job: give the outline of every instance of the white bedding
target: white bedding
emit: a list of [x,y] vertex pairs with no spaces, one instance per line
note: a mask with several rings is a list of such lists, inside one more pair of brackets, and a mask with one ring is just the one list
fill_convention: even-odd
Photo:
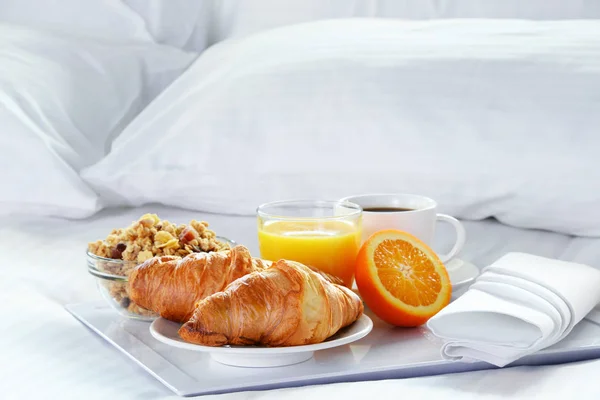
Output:
[[536,20],[595,19],[600,18],[600,3],[592,0],[478,0],[304,0],[213,0],[215,19],[212,36],[218,40],[241,37],[254,33],[282,26],[318,20],[357,17],[393,18],[412,20],[425,20],[459,18],[492,18],[496,19],[513,18]]
[[[356,17],[361,18],[390,18],[412,20],[421,20],[459,18],[515,18],[537,20],[594,19],[600,18],[600,2],[592,0],[488,0],[482,1],[470,0],[260,0],[122,0],[145,21],[148,32],[156,41],[189,50],[202,51],[207,45],[231,38],[239,38],[259,32],[288,25],[320,20]],[[117,20],[121,15],[114,16],[115,9],[108,16]],[[124,27],[129,27],[138,21],[129,21]]]
[[337,199],[351,194],[397,192],[424,194],[437,200],[443,213],[466,219],[483,219],[492,216],[509,225],[586,236],[600,236],[600,191],[600,171],[596,149],[600,147],[598,101],[600,90],[600,21],[451,20],[415,21],[372,19],[341,19],[293,25],[217,44],[206,51],[114,140],[109,155],[81,172],[82,178],[110,204],[138,206],[152,202],[204,211],[233,214],[252,215],[260,203],[287,198]]
[[77,35],[61,32],[53,32],[28,26],[2,23],[0,14],[0,150],[0,181],[3,185],[0,195],[0,215],[17,212],[77,218],[89,216],[102,207],[96,194],[79,177],[79,170],[102,159],[109,150],[111,141],[166,87],[183,72],[197,56],[175,48],[132,40],[96,39],[84,34]]
[[[254,217],[209,214],[151,205],[138,208],[104,210],[90,218],[78,220],[39,218],[30,214],[37,209],[26,204],[58,203],[73,214],[71,217],[84,217],[75,213],[76,207],[84,205],[84,200],[71,192],[72,183],[80,184],[79,168],[98,161],[82,151],[72,152],[80,158],[75,169],[67,165],[68,157],[56,157],[47,145],[41,148],[54,162],[43,163],[39,154],[36,157],[27,145],[22,132],[4,120],[4,135],[0,141],[4,156],[0,159],[0,169],[15,179],[3,186],[5,196],[10,189],[37,188],[26,196],[13,196],[15,208],[9,210],[6,200],[2,204],[5,213],[18,210],[31,215],[21,217],[0,216],[0,399],[125,399],[179,398],[63,310],[66,304],[101,299],[93,279],[86,271],[84,251],[88,241],[104,238],[112,228],[125,226],[145,212],[158,212],[162,218],[187,223],[192,217],[208,220],[215,231],[246,245],[258,255]],[[475,106],[489,104],[483,108],[506,125],[506,131],[527,128],[533,119],[537,122],[523,135],[535,139],[545,135],[543,147],[532,141],[528,145],[530,152],[557,156],[547,158],[556,165],[556,158],[565,161],[565,168],[557,173],[538,163],[539,174],[528,181],[526,172],[513,163],[514,171],[494,167],[503,165],[505,153],[515,154],[509,148],[497,158],[502,161],[492,165],[498,174],[508,172],[508,179],[490,180],[483,174],[481,183],[498,182],[509,186],[492,193],[499,202],[493,212],[478,211],[480,207],[489,207],[489,198],[470,203],[475,212],[461,214],[472,219],[495,215],[508,223],[522,224],[520,216],[510,219],[503,210],[514,214],[522,204],[534,210],[535,221],[526,225],[590,235],[597,234],[598,190],[596,189],[599,175],[595,150],[598,114],[586,110],[596,110],[600,52],[598,21],[579,21],[537,24],[532,22],[517,22],[546,40],[541,50],[531,33],[516,30],[524,39],[515,35],[515,31],[490,32],[495,24],[482,22],[481,29],[487,30],[487,37],[477,30],[466,31],[464,42],[456,29],[454,36],[439,31],[422,54],[432,59],[442,54],[460,54],[464,65],[471,65],[474,69],[464,69],[465,83],[472,83],[470,77],[479,78],[479,84],[457,92],[471,94]],[[227,38],[235,39],[212,50],[212,59],[219,68],[228,61],[218,59],[219,49],[242,49],[240,53],[232,53],[240,63],[231,63],[231,69],[215,68],[216,77],[233,73],[236,78],[248,77],[248,88],[257,89],[260,83],[279,76],[271,71],[262,74],[262,82],[249,75],[249,60],[279,65],[280,57],[303,54],[288,48],[289,52],[278,50],[271,51],[276,56],[270,59],[262,50],[247,53],[266,33],[259,33],[254,39],[249,36],[273,28],[300,22],[343,17],[376,16],[425,20],[438,18],[474,18],[578,19],[579,18],[600,18],[600,2],[580,1],[541,0],[526,2],[500,0],[486,2],[485,6],[473,0],[289,0],[284,8],[279,0],[205,0],[192,4],[186,0],[96,0],[93,6],[80,7],[76,0],[48,0],[45,6],[35,7],[42,2],[11,0],[0,5],[0,22],[9,22],[63,33],[41,33],[40,43],[49,43],[57,37],[73,35],[73,39],[59,39],[61,51],[77,50],[74,43],[84,43],[88,50],[109,46],[110,50],[118,49],[111,41],[123,41],[120,46],[152,48],[168,60],[139,62],[139,69],[146,72],[183,60],[181,70],[197,55],[180,53],[177,48],[200,51],[210,44]],[[600,387],[595,382],[600,371],[600,359],[557,366],[508,368],[500,370],[368,383],[360,382],[204,397],[205,399],[470,399],[485,396],[485,398],[571,398],[576,392],[579,399],[600,399]],[[491,220],[465,221],[468,237],[462,256],[482,268],[510,250],[578,262],[600,268],[600,238],[573,237],[565,234],[513,228]],[[277,164],[292,164],[286,154],[280,162],[272,157],[258,157],[261,164],[252,159],[241,167],[233,161],[230,153],[217,154],[218,147],[210,147],[213,157],[228,161],[233,173],[207,163],[207,172],[222,173],[213,179],[198,174],[179,174],[186,178],[181,182],[184,190],[168,190],[168,202],[206,209],[199,200],[207,194],[217,197],[210,201],[231,211],[231,206],[223,201],[234,199],[238,206],[243,198],[225,193],[230,187],[243,188],[245,184],[256,190],[256,186],[246,177],[239,178],[238,171],[263,173]],[[124,77],[113,85],[104,82],[93,73],[104,71],[93,54],[80,51],[92,67],[86,76],[80,66],[73,75],[62,60],[57,71],[86,87],[99,87],[78,93],[92,93],[73,103],[69,95],[61,102],[74,109],[63,119],[78,128],[96,121],[89,116],[76,111],[82,104],[95,103],[87,109],[97,112],[122,111],[126,109],[119,96],[94,96],[114,87],[122,97],[128,87],[144,74],[125,74],[129,69],[111,60],[110,67]],[[234,125],[241,120],[243,126],[267,130],[242,118],[230,118],[225,112],[221,119],[216,110],[231,103],[226,94],[243,86],[232,84],[233,80],[211,81],[215,85],[220,83],[221,92],[211,91],[206,96],[207,112],[192,110],[192,117],[176,118],[177,124],[167,115],[180,96],[172,89],[159,96],[159,99],[125,133],[137,133],[156,125],[154,119],[162,121],[169,128],[158,132],[158,139],[149,143],[164,141],[168,129],[180,128],[194,119],[207,116],[224,125],[234,122],[231,132],[244,133]],[[151,172],[147,187],[135,188],[144,182],[140,174],[122,180],[126,171],[141,151],[150,149],[147,139],[126,134],[115,143],[115,148],[129,143],[128,151],[113,152],[112,157],[103,163],[111,167],[100,179],[121,180],[122,190],[104,182],[109,188],[125,193],[128,187],[138,197],[142,189],[166,193],[165,187],[157,184],[165,172],[142,167],[141,172]],[[37,83],[60,84],[53,72],[38,60],[29,63],[38,80],[25,76],[22,68],[24,44],[15,47],[18,53],[5,45],[0,52],[19,68],[11,69],[15,74],[0,89],[19,86],[14,92],[41,103],[46,98],[35,91],[47,86]],[[211,142],[205,139],[211,132],[218,137],[219,130],[198,129],[198,124],[190,132],[204,135],[195,148],[192,140],[171,141],[175,162],[165,162],[166,144],[156,154],[159,156],[141,158],[151,167],[177,167],[176,162],[183,142],[193,157],[182,160],[195,167],[210,158],[199,159],[197,149]],[[480,122],[497,128],[498,137],[519,139],[519,135],[505,135],[499,124],[486,122],[486,114],[463,105],[462,109],[472,113],[461,118],[454,112],[447,113],[456,119],[452,135],[463,129],[477,133],[484,130],[472,128],[467,123]],[[273,104],[253,101],[261,96],[249,96],[253,100],[246,106],[234,111],[251,115],[251,105],[259,109],[264,104],[266,126],[274,120],[272,110],[281,105],[274,96]],[[102,128],[102,123],[93,123],[89,139],[109,146],[110,128]],[[252,213],[259,195],[274,201],[281,193],[245,190]],[[310,38],[296,28],[278,28],[272,44],[289,45],[277,32],[295,32],[299,44]],[[474,56],[471,64],[464,62],[476,47],[472,45],[481,40],[482,53],[491,55],[487,71],[481,59]],[[462,196],[481,196],[481,186],[477,181],[463,190],[451,182],[448,185]],[[517,208],[507,202],[523,192],[537,194],[546,202],[519,201]],[[504,84],[496,78],[509,70],[531,84]],[[413,93],[406,96],[408,103],[429,92],[420,89],[430,87],[433,81],[429,75]],[[456,207],[446,211],[459,215],[465,206],[465,197],[452,197],[458,199],[441,204],[445,207]],[[203,180],[210,190],[200,190],[193,200],[189,182]],[[440,231],[434,248],[444,251],[452,239]],[[38,130],[42,138],[51,132],[65,136],[64,124]],[[74,169],[63,184],[60,175],[51,173],[56,165]],[[439,85],[454,82],[446,77],[453,76],[456,82],[456,70],[438,74]],[[86,186],[83,197],[91,197],[90,210],[96,210],[97,194]],[[155,93],[148,82],[129,98]],[[48,90],[48,98],[55,99],[68,85],[59,85]],[[184,80],[174,87],[182,86],[187,90],[204,81],[207,73],[188,86]],[[450,42],[453,36],[462,47],[450,48],[438,40],[441,37]],[[311,104],[326,115],[325,108],[311,101],[300,102],[297,108],[304,111],[305,104]],[[446,23],[412,22],[413,27],[444,26]],[[309,122],[306,132],[315,130],[309,125],[316,121],[299,113],[296,120]],[[442,135],[452,126],[440,119],[440,128],[432,130]],[[428,29],[408,30],[407,38],[427,34]],[[479,90],[492,95],[486,103],[472,94]],[[414,124],[424,124],[425,128],[432,121],[425,112]],[[393,190],[407,190],[406,181],[398,189],[397,180],[387,180]],[[521,60],[509,51],[507,45],[517,43]],[[114,118],[120,128],[142,109],[123,119]],[[237,142],[238,164],[247,150]],[[424,104],[445,98],[431,92]],[[162,200],[151,196],[130,204]],[[323,168],[310,166],[317,176],[323,176]],[[375,186],[356,187],[357,192],[371,191]],[[62,55],[51,46],[43,46],[48,53]],[[503,48],[503,67],[495,61]],[[553,141],[553,132],[563,132],[562,139]],[[99,114],[98,120],[105,124],[112,119]],[[376,114],[368,123],[386,121]],[[339,180],[345,196],[351,188]],[[361,45],[348,34],[339,37]],[[382,88],[389,88],[377,70],[373,76],[382,78]],[[62,142],[55,148],[64,152],[68,146]],[[540,74],[540,64],[553,73]],[[508,20],[496,26],[517,26]],[[318,50],[318,47],[307,41],[308,50]],[[509,119],[520,112],[528,118]],[[327,45],[317,31],[317,43]],[[463,149],[463,141],[448,140]],[[360,128],[351,120],[335,119]],[[405,60],[398,63],[402,68],[412,65]],[[306,169],[301,169],[297,176],[305,179]],[[472,171],[486,172],[476,163]],[[395,75],[414,81],[404,72]],[[156,47],[153,40],[171,46]],[[457,157],[448,157],[448,164],[453,165]],[[392,106],[389,116],[399,115]],[[494,86],[484,84],[486,75]],[[431,194],[441,201],[443,193]],[[55,117],[62,114],[52,111],[47,115]],[[395,124],[394,126],[413,126],[412,123]],[[265,147],[247,154],[265,152]],[[467,179],[473,175],[452,174]],[[300,144],[293,150],[302,155]],[[371,42],[363,50],[374,50]],[[0,72],[12,64],[1,64]],[[382,47],[384,59],[391,59]],[[423,194],[427,190],[416,187],[416,191]],[[453,172],[443,166],[438,171]],[[273,180],[265,179],[273,190]],[[127,53],[132,58],[135,52],[128,49]],[[14,97],[3,95],[4,102]],[[236,43],[248,43],[248,46],[236,46]],[[462,24],[476,26],[476,21]],[[350,131],[345,126],[337,132]],[[31,52],[39,57],[41,50]],[[332,91],[332,99],[340,94]],[[298,86],[309,91],[310,86]],[[5,42],[12,37],[3,35]],[[382,169],[373,167],[375,174]],[[122,62],[128,58],[117,57]]]
[[[143,399],[178,397],[73,318],[63,309],[64,304],[101,299],[92,278],[86,271],[84,252],[87,242],[106,236],[112,228],[125,226],[145,212],[158,212],[161,217],[177,222],[187,222],[192,217],[206,219],[216,232],[249,246],[253,253],[258,254],[254,218],[204,214],[156,206],[147,206],[139,209],[105,210],[91,219],[72,221],[30,218],[5,218],[0,221],[0,308],[0,352],[0,397],[8,399],[34,398]],[[338,399],[359,398],[396,399],[400,398],[471,399],[485,395],[489,398],[570,398],[576,390],[580,399],[595,399],[600,397],[600,386],[594,384],[600,368],[600,359],[564,365],[540,367],[521,367],[442,376],[373,382],[360,382],[204,397],[208,399],[295,399],[318,398]],[[600,239],[576,238],[555,233],[512,228],[490,220],[465,223],[468,237],[462,256],[480,267],[488,264],[508,251],[520,251],[583,263],[600,268]],[[440,230],[435,247],[441,250],[452,240]]]

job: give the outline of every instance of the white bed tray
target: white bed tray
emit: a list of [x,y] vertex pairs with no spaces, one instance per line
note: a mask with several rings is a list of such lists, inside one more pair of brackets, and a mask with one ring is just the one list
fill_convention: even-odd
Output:
[[[367,314],[373,319],[374,327],[370,334],[357,342],[340,347],[315,352],[314,357],[302,363],[283,367],[269,368],[248,368],[227,366],[212,360],[208,354],[175,348],[160,342],[152,337],[149,331],[149,323],[124,318],[104,303],[82,303],[65,306],[67,310],[88,327],[127,356],[178,395],[186,396],[289,387],[339,382],[375,380],[433,375],[497,368],[486,363],[469,363],[446,361],[440,357],[440,342],[424,327],[410,329],[394,328],[382,322],[366,309]],[[600,326],[584,319],[565,339],[551,347],[522,359],[510,365],[545,365],[600,358]]]

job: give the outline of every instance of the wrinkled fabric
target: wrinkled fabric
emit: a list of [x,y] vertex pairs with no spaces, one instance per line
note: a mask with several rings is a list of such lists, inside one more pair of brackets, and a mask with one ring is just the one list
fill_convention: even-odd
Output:
[[81,174],[111,204],[139,205],[154,202],[204,211],[253,215],[257,206],[265,202],[293,198],[337,199],[363,193],[414,193],[430,196],[439,203],[441,212],[467,219],[494,217],[507,224],[585,236],[600,236],[600,171],[596,149],[600,148],[598,101],[600,90],[600,21],[449,20],[420,22],[367,19],[353,19],[310,23],[280,28],[217,44],[202,54],[191,68],[130,124],[113,144],[111,154]]

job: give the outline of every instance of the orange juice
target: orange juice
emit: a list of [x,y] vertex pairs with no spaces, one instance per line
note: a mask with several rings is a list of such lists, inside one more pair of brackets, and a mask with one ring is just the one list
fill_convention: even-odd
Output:
[[284,259],[300,262],[341,278],[347,287],[351,287],[354,280],[354,264],[360,245],[361,236],[360,223],[336,220],[308,220],[304,221],[268,221],[261,225],[258,232],[260,252],[262,258],[273,261]]

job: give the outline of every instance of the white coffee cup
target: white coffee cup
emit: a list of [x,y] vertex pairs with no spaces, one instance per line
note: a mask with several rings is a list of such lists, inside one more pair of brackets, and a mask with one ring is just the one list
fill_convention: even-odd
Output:
[[[433,242],[437,221],[443,221],[451,224],[456,229],[456,241],[449,253],[438,255],[443,263],[446,263],[455,257],[463,248],[467,234],[462,224],[455,218],[445,214],[437,214],[437,204],[434,200],[424,196],[408,194],[365,194],[347,197],[340,200],[357,204],[363,208],[362,225],[362,243],[375,232],[386,229],[398,229],[412,234],[430,246]],[[368,211],[375,208],[388,209],[387,211]],[[391,209],[407,209],[407,211],[389,211]]]

